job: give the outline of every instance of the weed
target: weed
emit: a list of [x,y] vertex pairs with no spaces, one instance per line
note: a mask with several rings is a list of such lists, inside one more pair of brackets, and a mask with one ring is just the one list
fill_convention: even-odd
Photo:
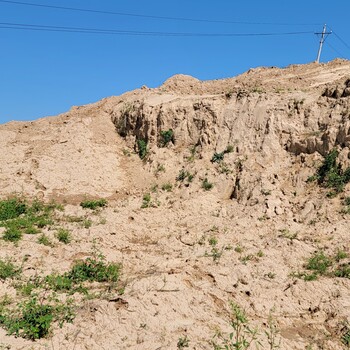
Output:
[[54,209],[62,209],[62,207],[53,203],[48,204],[35,200],[31,203],[26,202],[25,199],[13,198],[11,199],[0,202],[0,207],[2,220],[0,220],[0,225],[6,228],[3,237],[4,240],[15,242],[19,241],[22,237],[23,233],[28,234],[35,234],[41,231],[39,230],[53,223],[52,217]]
[[16,267],[10,260],[4,260],[0,259],[0,280],[4,280],[8,278],[13,278],[19,276],[21,272],[21,268]]
[[227,153],[232,153],[234,150],[234,146],[232,145],[228,145],[225,150],[224,152]]
[[322,275],[326,273],[328,268],[332,265],[332,261],[326,256],[324,254],[321,250],[320,252],[316,252],[308,261],[305,267],[307,270],[311,270],[318,274]]
[[242,253],[243,251],[243,247],[239,245],[237,245],[234,249],[234,251],[238,253]]
[[73,216],[66,216],[66,218],[67,222],[76,223],[81,223],[85,220],[84,219],[83,217]]
[[91,227],[92,225],[92,220],[88,219],[84,219],[82,223],[82,226],[87,229]]
[[167,192],[171,192],[173,187],[172,184],[168,183],[166,183],[162,185],[162,190]]
[[280,237],[286,238],[291,240],[292,242],[295,239],[297,239],[297,233],[292,233],[287,229],[282,229],[278,231],[281,232],[281,233]]
[[257,254],[257,258],[258,257],[260,258],[264,256],[264,254],[262,250],[259,250]]
[[270,350],[279,349],[280,347],[281,342],[281,338],[280,337],[278,341],[277,338],[279,334],[279,331],[277,327],[276,321],[274,319],[272,314],[272,310],[271,310],[268,318],[267,325],[268,329],[265,331],[265,335],[266,335]]
[[254,93],[256,93],[261,94],[266,92],[264,88],[262,87],[257,86],[253,88],[252,91]]
[[270,272],[269,272],[265,275],[270,279],[274,279],[276,277],[276,273]]
[[39,237],[38,238],[37,242],[40,244],[42,244],[46,246],[50,246],[52,247],[53,245],[48,236],[44,234],[43,234]]
[[223,253],[224,248],[223,247],[220,251],[216,246],[213,246],[211,250],[211,253],[210,254],[206,254],[206,256],[208,256],[212,257],[214,262],[217,262],[221,257]]
[[225,162],[220,162],[219,165],[218,169],[219,173],[224,174],[228,174],[232,173],[232,171],[229,167]]
[[71,233],[66,229],[60,228],[56,233],[56,238],[61,242],[65,244],[67,244],[71,242],[72,238]]
[[194,146],[190,148],[190,157],[187,157],[187,161],[189,162],[193,162],[195,159],[197,151],[197,147],[195,144]]
[[179,350],[183,349],[187,347],[189,347],[189,341],[187,335],[184,335],[186,336],[182,338],[182,337],[179,338],[177,343],[177,347]]
[[170,142],[174,142],[174,133],[172,129],[168,129],[170,130],[162,131],[160,133],[161,139],[160,143],[161,147],[166,147]]
[[346,323],[343,328],[343,334],[341,338],[341,341],[349,350],[350,346],[350,328],[348,323]]
[[154,184],[151,188],[151,192],[153,193],[157,193],[158,189],[158,185],[156,184]]
[[21,239],[23,235],[21,231],[15,226],[13,225],[9,225],[4,233],[2,238],[6,241],[17,242]]
[[223,161],[225,153],[226,152],[217,153],[215,152],[211,159],[212,164],[213,163],[217,162],[215,163],[218,163],[222,161]]
[[251,254],[247,254],[249,255],[246,255],[240,258],[239,260],[244,264],[245,264],[249,261],[254,259],[254,256]]
[[137,148],[138,154],[141,160],[145,159],[148,154],[148,145],[146,141],[142,139],[138,139],[137,142]]
[[49,334],[52,323],[56,321],[61,325],[65,322],[71,322],[74,318],[74,314],[70,303],[63,304],[56,301],[51,305],[42,301],[38,301],[36,296],[34,296],[30,299],[22,303],[18,304],[16,310],[11,311],[7,310],[0,315],[0,324],[7,330],[10,335],[14,334],[31,340],[39,339],[45,337]]
[[147,194],[144,194],[142,203],[141,208],[147,208],[151,206],[151,194],[149,193],[145,193]]
[[23,199],[17,198],[19,197],[13,197],[15,198],[11,198],[4,200],[0,201],[0,221],[3,221],[13,219],[19,217],[20,215],[25,213],[27,209],[27,206]]
[[97,256],[94,256],[85,260],[77,261],[71,269],[72,270],[65,275],[75,283],[87,281],[106,282],[117,282],[119,278],[121,268],[121,264],[111,263],[105,263],[105,258],[101,255]]
[[350,265],[348,264],[342,264],[335,269],[334,274],[335,277],[347,278],[350,279]]
[[158,164],[157,168],[156,168],[155,173],[156,177],[160,172],[165,172],[165,166],[162,164]]
[[345,259],[349,256],[348,255],[345,251],[341,250],[338,250],[335,256],[335,261],[338,262],[343,259]]
[[213,184],[209,182],[207,178],[205,178],[202,183],[202,188],[206,191],[208,191],[212,189],[213,188]]
[[249,321],[244,310],[239,306],[233,302],[230,303],[231,309],[231,319],[230,324],[233,329],[233,333],[230,333],[228,337],[218,334],[221,344],[213,343],[214,349],[217,350],[248,350],[254,343],[256,346],[260,345],[257,339],[258,337],[258,328],[253,328],[249,325]]
[[181,169],[177,177],[176,176],[176,181],[178,181],[182,182],[186,180],[186,178],[188,182],[192,182],[192,181],[194,177],[194,175],[184,169]]
[[103,217],[101,217],[99,221],[100,226],[101,225],[105,225],[107,223],[107,219]]
[[100,199],[96,200],[85,200],[80,203],[80,206],[85,209],[87,208],[92,210],[96,210],[97,208],[101,208],[106,206],[107,204],[107,200],[105,199]]
[[131,154],[130,150],[126,149],[123,149],[122,151],[124,156],[130,157],[131,155]]
[[215,246],[218,244],[218,239],[215,237],[210,237],[208,243],[210,244],[208,245]]

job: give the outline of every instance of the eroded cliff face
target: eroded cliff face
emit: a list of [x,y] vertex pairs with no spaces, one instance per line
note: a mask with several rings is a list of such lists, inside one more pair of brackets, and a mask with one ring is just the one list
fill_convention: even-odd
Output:
[[[173,136],[170,148],[171,157],[180,161],[183,167],[187,165],[182,156],[184,151],[195,147],[198,158],[210,160],[214,152],[220,153],[230,146],[234,152],[225,156],[225,166],[232,171],[228,174],[213,173],[222,187],[221,198],[234,198],[245,204],[258,203],[261,199],[261,192],[267,187],[279,195],[273,201],[280,202],[284,196],[282,192],[292,192],[292,188],[300,192],[305,192],[306,180],[315,170],[315,161],[319,160],[335,147],[340,149],[340,160],[343,166],[348,166],[350,131],[349,66],[347,62],[335,62],[326,67],[314,65],[288,68],[284,71],[275,69],[258,69],[236,79],[210,82],[201,82],[185,76],[176,76],[168,80],[161,88],[153,90],[146,89],[135,92],[113,105],[107,103],[106,112],[110,114],[118,132],[126,141],[129,146],[137,151],[137,140],[145,140],[150,150],[149,163],[156,162],[162,140],[162,131],[173,130]],[[322,84],[321,76],[326,75]]]

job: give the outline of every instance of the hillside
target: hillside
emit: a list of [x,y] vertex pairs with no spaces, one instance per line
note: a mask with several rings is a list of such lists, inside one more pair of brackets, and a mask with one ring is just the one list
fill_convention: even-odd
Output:
[[[106,98],[94,104],[73,108],[67,113],[30,122],[11,122],[0,126],[0,179],[1,187],[0,232],[5,238],[15,216],[1,218],[7,199],[17,195],[19,217],[28,221],[15,227],[23,234],[19,240],[0,240],[0,345],[3,349],[223,349],[237,321],[233,316],[244,310],[249,321],[242,326],[241,339],[252,339],[247,330],[258,329],[256,337],[263,349],[347,349],[350,345],[350,243],[349,224],[350,202],[350,93],[350,61],[336,60],[325,64],[293,65],[283,69],[274,67],[252,69],[238,77],[211,81],[200,81],[190,76],[176,75],[154,90],[146,87],[115,97]],[[8,323],[20,315],[15,305],[34,299],[41,305],[68,305],[71,300],[74,317],[53,321],[48,335],[34,341],[11,333]],[[68,273],[89,256],[101,263],[117,262],[120,269],[117,280],[96,278],[85,281]],[[1,261],[9,260],[22,270],[6,278],[1,273]],[[65,274],[74,281],[69,287],[53,283],[51,277]],[[53,201],[61,206],[36,209],[30,205],[35,198],[46,203]],[[105,199],[97,209],[82,208],[81,201]],[[59,229],[70,231],[70,242],[60,241]],[[17,330],[20,336],[24,331],[21,325]],[[101,262],[97,251],[105,257]],[[38,222],[32,217],[41,214]],[[45,216],[45,225],[39,222]]]

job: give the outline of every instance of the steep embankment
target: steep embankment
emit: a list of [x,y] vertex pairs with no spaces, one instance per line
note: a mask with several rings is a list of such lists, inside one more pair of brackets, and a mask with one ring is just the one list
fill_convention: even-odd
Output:
[[[75,295],[76,317],[74,324],[55,329],[50,340],[29,341],[5,335],[4,329],[0,331],[4,344],[11,344],[12,348],[61,349],[182,349],[188,342],[191,349],[215,349],[213,343],[222,344],[229,339],[232,300],[247,311],[250,327],[259,327],[259,337],[264,349],[272,349],[272,335],[276,336],[274,343],[280,349],[343,349],[350,332],[350,293],[348,207],[343,203],[349,192],[348,187],[332,198],[326,196],[333,188],[326,189],[306,180],[316,173],[325,156],[335,147],[339,152],[337,170],[350,166],[350,62],[338,60],[325,64],[296,65],[285,68],[258,68],[232,79],[202,82],[191,77],[181,75],[172,77],[157,89],[143,88],[87,106],[77,107],[62,115],[27,123],[11,123],[0,126],[2,197],[15,192],[68,203],[63,214],[57,214],[57,222],[43,231],[54,243],[47,246],[38,243],[35,235],[28,235],[16,245],[0,240],[1,257],[11,256],[18,262],[22,261],[25,277],[66,271],[77,259],[88,255],[92,245],[98,246],[108,260],[122,262],[122,286],[109,286],[108,292],[96,295],[92,301]],[[84,196],[108,198],[108,206],[100,211],[87,211],[76,205]],[[55,241],[57,225],[62,225],[72,232],[74,239],[67,246]],[[13,282],[0,282],[0,296],[7,293],[18,299],[20,294]],[[320,255],[327,258],[325,271],[316,270],[309,262],[320,263]]]

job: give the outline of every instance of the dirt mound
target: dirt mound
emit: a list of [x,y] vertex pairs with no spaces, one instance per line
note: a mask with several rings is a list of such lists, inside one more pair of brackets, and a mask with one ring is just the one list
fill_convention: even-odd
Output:
[[[19,229],[22,239],[15,243],[0,239],[1,259],[11,258],[22,270],[16,277],[4,278],[0,267],[0,309],[7,321],[0,317],[0,347],[48,349],[219,349],[235,341],[250,340],[249,330],[258,329],[256,337],[265,349],[346,349],[350,333],[350,290],[348,217],[350,201],[350,97],[349,93],[350,61],[336,60],[327,64],[294,65],[282,69],[274,67],[252,69],[238,77],[211,81],[200,81],[190,76],[176,75],[156,89],[144,88],[86,106],[76,107],[60,116],[22,123],[13,122],[0,126],[2,198],[15,193],[27,198],[54,199],[63,204],[63,211],[48,209],[36,220],[32,211],[21,213]],[[43,303],[65,303],[72,298],[75,317],[74,323],[53,322],[49,338],[33,341],[7,335],[6,326],[11,318],[5,311],[33,298]],[[122,271],[118,282],[94,280],[79,287],[64,279],[65,285],[53,285],[53,278],[71,276],[77,259],[100,256],[97,249],[106,259],[102,261],[122,263]],[[241,325],[241,339],[236,335],[229,343],[232,326],[243,308],[249,321]],[[105,198],[108,204],[98,209],[87,209],[79,205],[83,199]],[[2,237],[14,237],[14,222],[0,219]],[[60,229],[68,230],[73,237],[66,245],[60,239]],[[49,300],[55,286],[55,299]],[[35,283],[33,292],[28,286]]]

